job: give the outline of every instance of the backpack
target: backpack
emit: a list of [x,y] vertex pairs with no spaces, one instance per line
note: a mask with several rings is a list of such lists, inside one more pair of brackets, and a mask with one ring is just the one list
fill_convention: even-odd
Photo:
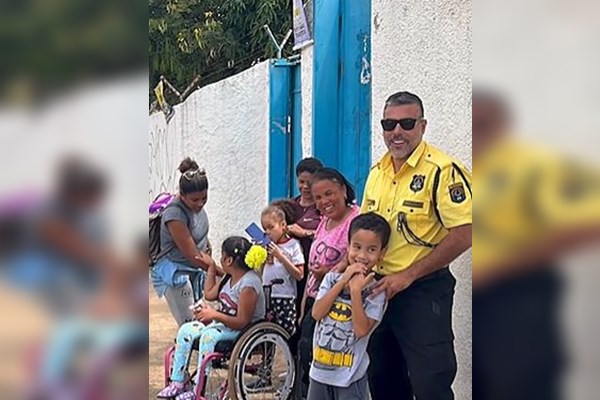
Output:
[[161,257],[165,255],[173,249],[173,245],[165,249],[161,249],[160,236],[162,217],[163,213],[176,196],[169,193],[160,193],[149,206],[149,267],[153,267]]

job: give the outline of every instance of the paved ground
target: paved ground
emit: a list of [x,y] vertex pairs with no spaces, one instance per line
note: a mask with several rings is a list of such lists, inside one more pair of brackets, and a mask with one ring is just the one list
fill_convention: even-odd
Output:
[[154,290],[150,285],[149,290],[149,337],[150,341],[149,346],[149,399],[153,399],[163,386],[164,377],[163,366],[163,359],[164,353],[168,347],[172,344],[177,332],[177,325],[174,319],[171,315],[165,300],[158,298]]

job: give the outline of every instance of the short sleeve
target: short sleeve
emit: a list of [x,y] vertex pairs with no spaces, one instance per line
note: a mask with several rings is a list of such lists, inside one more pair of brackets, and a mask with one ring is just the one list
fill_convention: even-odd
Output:
[[294,245],[292,249],[292,258],[290,261],[295,265],[304,265],[305,261],[302,247],[301,246],[299,241],[295,240]]
[[162,217],[162,222],[166,224],[167,222],[174,221],[183,221],[187,226],[189,217],[180,207],[172,205],[174,206],[167,207],[164,211]]
[[325,275],[325,276],[319,288],[318,295],[317,293],[316,300],[318,300],[326,295],[325,294],[334,286],[334,285],[337,280],[337,277],[341,274],[337,273],[334,273],[330,272]]
[[438,215],[442,223],[445,228],[452,228],[463,225],[472,224],[472,188],[471,173],[463,166],[456,162],[453,163],[441,169],[434,182],[437,187],[435,199]]
[[360,213],[363,214],[368,212],[367,196],[371,191],[371,186],[372,174],[374,173],[370,172],[368,176],[365,184],[365,188],[360,208]]
[[382,320],[386,305],[386,301],[385,292],[382,292],[373,298],[368,296],[365,301],[365,313],[367,317],[373,320],[378,321]]
[[254,273],[250,271],[250,272],[245,275],[243,280],[240,283],[240,294],[243,289],[248,288],[252,288],[259,296],[262,290],[262,282],[259,276]]

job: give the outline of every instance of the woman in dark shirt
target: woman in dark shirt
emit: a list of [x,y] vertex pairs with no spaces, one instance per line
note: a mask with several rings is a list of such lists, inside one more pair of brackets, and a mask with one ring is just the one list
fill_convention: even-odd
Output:
[[[316,207],[310,188],[310,182],[314,173],[319,169],[323,168],[323,164],[316,158],[309,157],[301,160],[296,167],[296,176],[300,195],[293,199],[300,207],[302,211],[299,218],[295,224],[289,226],[288,230],[291,235],[299,239],[302,247],[305,261],[304,276],[302,280],[297,282],[298,286],[298,294],[303,293],[305,287],[308,274],[308,264],[310,248],[313,241],[315,231],[321,219],[321,217]],[[300,314],[300,304],[302,296],[298,295],[296,307],[299,316]]]

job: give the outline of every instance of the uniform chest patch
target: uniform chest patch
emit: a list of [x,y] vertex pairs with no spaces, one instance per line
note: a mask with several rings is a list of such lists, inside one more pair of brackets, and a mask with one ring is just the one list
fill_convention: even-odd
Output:
[[466,198],[465,190],[463,184],[461,183],[455,183],[457,184],[450,185],[449,188],[449,192],[451,200],[455,203],[462,203]]
[[416,193],[422,190],[424,186],[425,175],[413,175],[413,177],[409,187],[412,191]]

